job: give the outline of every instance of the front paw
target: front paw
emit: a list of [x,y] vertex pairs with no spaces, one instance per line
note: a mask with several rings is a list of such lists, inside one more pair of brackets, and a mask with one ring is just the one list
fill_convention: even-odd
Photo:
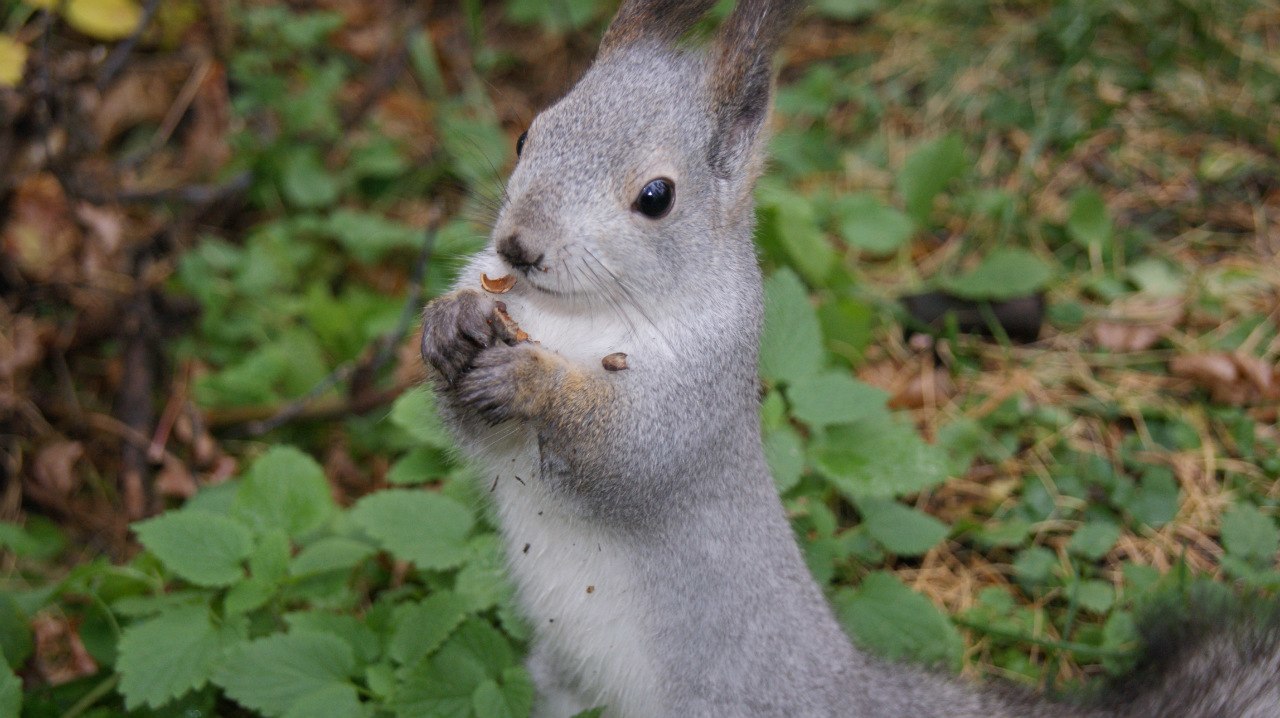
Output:
[[424,361],[436,370],[447,386],[454,385],[476,356],[496,341],[494,321],[495,303],[492,298],[474,289],[462,289],[435,299],[424,308],[421,351]]
[[549,395],[555,377],[554,358],[535,345],[526,343],[513,346],[498,343],[476,355],[467,371],[458,380],[455,390],[455,396],[460,404],[473,410],[492,425],[513,419],[527,419],[536,413],[541,398]]

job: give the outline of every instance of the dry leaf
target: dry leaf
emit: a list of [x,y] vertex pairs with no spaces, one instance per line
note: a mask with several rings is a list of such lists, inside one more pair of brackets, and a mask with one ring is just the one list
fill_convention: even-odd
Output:
[[513,288],[516,283],[516,277],[513,275],[507,275],[496,278],[491,278],[486,274],[482,273],[481,278],[481,286],[487,292],[497,294],[507,293]]
[[1280,366],[1271,367],[1258,357],[1223,353],[1180,355],[1170,361],[1170,371],[1175,376],[1191,380],[1210,391],[1213,402],[1235,405],[1280,401]]
[[44,357],[45,339],[48,333],[47,328],[41,326],[34,318],[24,315],[13,317],[11,323],[6,310],[0,320],[0,377],[11,382],[18,373],[37,364]]
[[1149,349],[1162,339],[1170,327],[1166,328],[1146,325],[1139,325],[1108,322],[1101,322],[1093,327],[1094,339],[1098,346],[1116,352],[1135,352]]
[[14,88],[21,82],[29,52],[27,47],[10,35],[0,33],[0,87]]
[[137,29],[142,17],[142,8],[133,0],[67,0],[62,11],[69,24],[77,30],[91,37],[103,40],[119,40],[129,36]]
[[1116,303],[1110,307],[1111,318],[1100,322],[1093,327],[1093,337],[1098,346],[1116,352],[1136,352],[1148,349],[1170,334],[1183,319],[1185,312],[1181,297],[1153,297],[1138,295],[1128,300]]
[[189,499],[197,493],[198,487],[194,477],[184,463],[175,459],[166,458],[155,479],[155,489],[158,495],[171,498]]
[[44,488],[60,496],[70,495],[78,486],[79,480],[74,471],[74,466],[84,453],[83,445],[78,441],[62,440],[47,445],[40,449],[34,458],[33,469],[34,479]]
[[51,173],[40,173],[27,178],[16,187],[9,209],[9,219],[4,228],[3,239],[4,251],[25,275],[36,281],[47,282],[56,279],[66,282],[73,280],[75,267],[71,261],[81,242],[79,230],[72,220],[70,206],[60,184]]
[[86,649],[75,627],[64,617],[42,613],[33,618],[31,625],[35,640],[33,664],[39,676],[51,686],[57,686],[97,673],[98,666]]

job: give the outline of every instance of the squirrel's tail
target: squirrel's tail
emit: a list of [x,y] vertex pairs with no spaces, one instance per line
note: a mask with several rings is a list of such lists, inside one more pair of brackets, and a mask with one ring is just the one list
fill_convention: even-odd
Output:
[[1175,595],[1161,597],[1148,607],[1139,626],[1142,646],[1136,665],[1129,673],[1108,683],[1092,704],[1101,714],[1136,718],[1176,716],[1191,718],[1280,718],[1280,600],[1236,597],[1220,585],[1202,583]]

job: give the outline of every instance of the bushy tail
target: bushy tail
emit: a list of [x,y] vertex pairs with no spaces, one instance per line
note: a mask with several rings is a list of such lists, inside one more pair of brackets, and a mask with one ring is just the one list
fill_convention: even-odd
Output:
[[1207,584],[1159,599],[1147,610],[1140,626],[1143,649],[1135,668],[1125,676],[1110,682],[1095,703],[1101,714],[1136,718],[1182,716],[1189,718],[1280,718],[1280,601],[1259,598],[1239,599],[1219,585]]

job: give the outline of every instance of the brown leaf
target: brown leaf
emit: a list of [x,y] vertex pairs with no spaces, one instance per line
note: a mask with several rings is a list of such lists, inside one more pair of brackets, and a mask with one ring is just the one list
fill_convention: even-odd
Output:
[[95,131],[103,145],[108,145],[124,132],[140,124],[160,124],[176,98],[182,82],[183,68],[167,63],[165,65],[142,64],[124,74],[106,90],[93,117]]
[[1181,297],[1153,297],[1139,295],[1132,298],[1112,305],[1109,312],[1110,318],[1100,322],[1093,327],[1093,337],[1098,346],[1116,352],[1135,352],[1149,349],[1171,333],[1182,320],[1185,312]]
[[155,478],[155,489],[158,495],[171,498],[188,499],[197,493],[198,487],[195,479],[188,467],[181,461],[166,457],[161,468]]
[[48,327],[42,325],[30,316],[22,315],[10,318],[7,311],[2,311],[0,318],[0,379],[12,382],[18,374],[38,364],[44,357],[46,340],[51,333]]
[[9,218],[3,230],[3,245],[5,253],[25,275],[37,282],[55,281],[69,283],[76,278],[76,269],[72,260],[82,242],[79,229],[72,220],[68,201],[59,182],[51,173],[40,173],[27,178],[17,185],[10,205]]
[[33,462],[33,474],[36,481],[40,486],[60,496],[67,496],[74,492],[80,482],[74,471],[75,464],[84,455],[84,446],[78,441],[60,440],[47,445],[38,451]]
[[35,640],[33,664],[40,677],[51,686],[58,686],[97,673],[99,667],[86,649],[78,634],[77,628],[65,617],[42,613],[32,619],[31,626]]
[[1174,357],[1170,362],[1170,371],[1175,376],[1190,380],[1209,390],[1214,402],[1235,405],[1243,405],[1280,401],[1280,366],[1271,367],[1259,358],[1246,355],[1222,353],[1209,353]]
[[1162,339],[1169,328],[1146,325],[1139,325],[1108,322],[1101,322],[1093,327],[1095,343],[1101,347],[1116,352],[1136,352],[1149,349]]

